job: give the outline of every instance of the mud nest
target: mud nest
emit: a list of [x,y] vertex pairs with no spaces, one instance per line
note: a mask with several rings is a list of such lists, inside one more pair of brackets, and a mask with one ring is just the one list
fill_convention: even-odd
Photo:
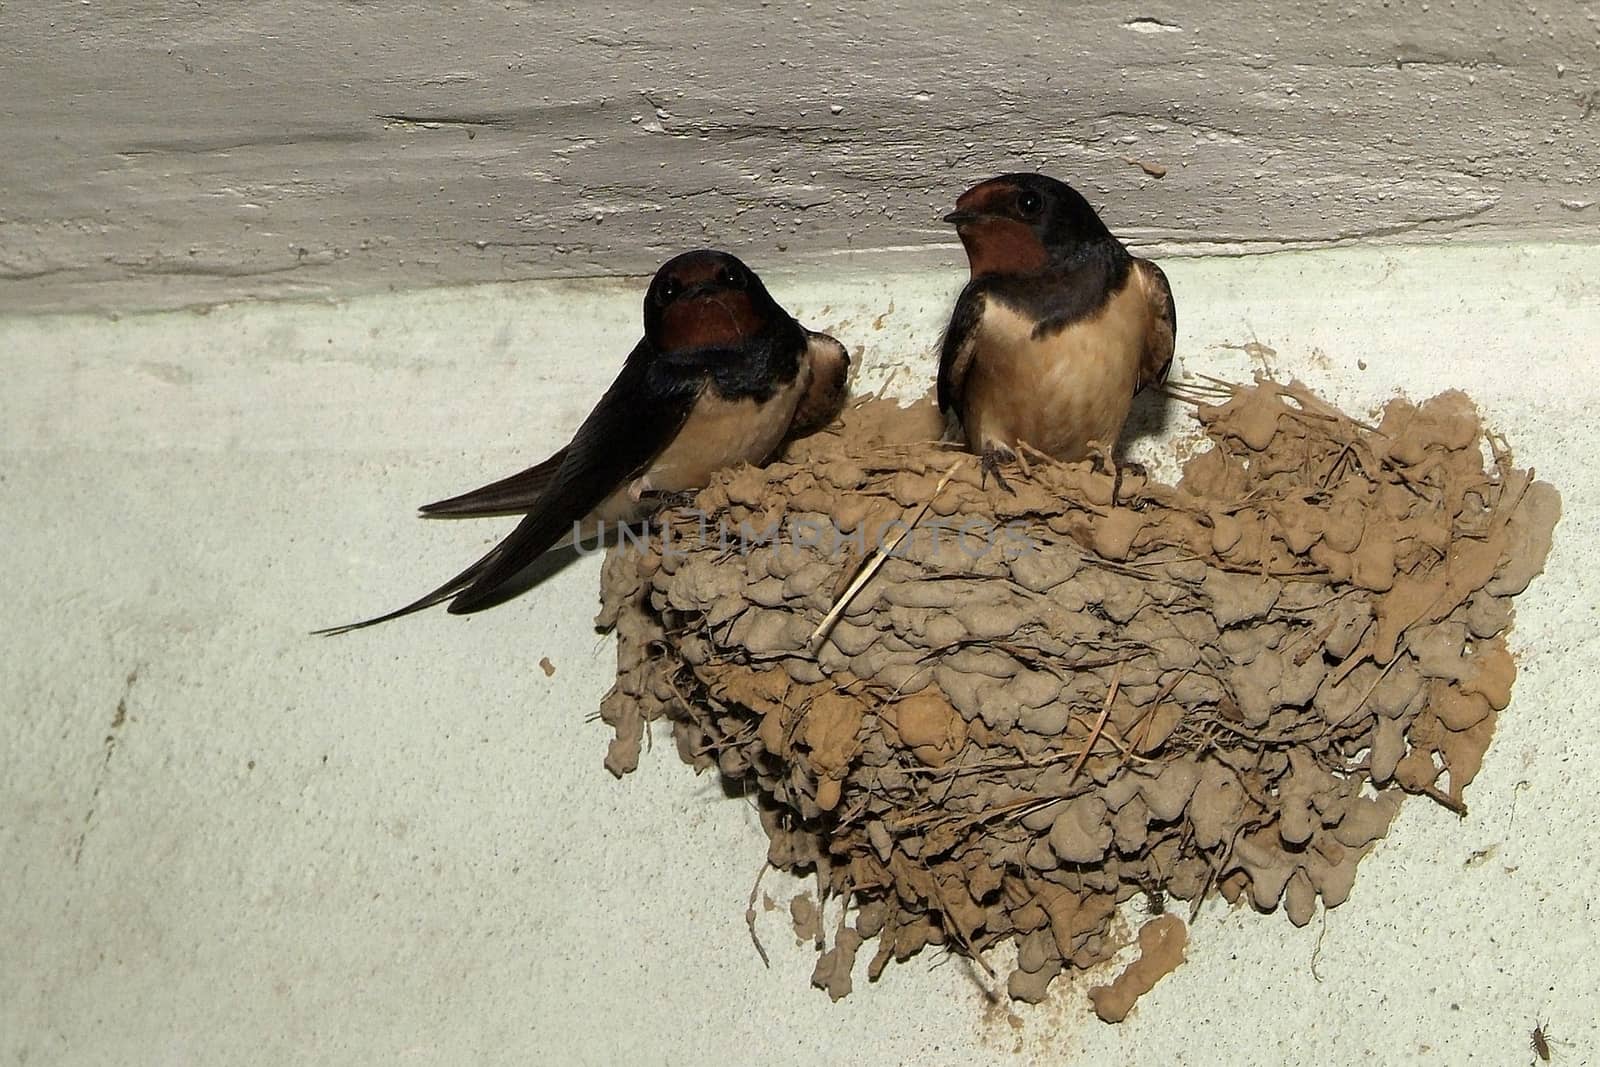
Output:
[[[605,563],[601,622],[619,633],[619,677],[601,712],[617,733],[606,763],[619,776],[636,766],[646,721],[668,718],[683,759],[757,798],[776,868],[810,872],[849,908],[813,977],[836,998],[848,992],[859,947],[877,938],[868,977],[932,944],[986,963],[987,950],[1016,941],[1009,995],[1037,1002],[1055,976],[1105,962],[1130,942],[1117,905],[1133,897],[1199,902],[1212,892],[1303,923],[1349,896],[1359,861],[1386,832],[1405,794],[1424,794],[1461,815],[1516,670],[1506,643],[1512,600],[1541,571],[1560,506],[1556,490],[1517,467],[1462,393],[1387,404],[1376,428],[1348,417],[1297,384],[1186,386],[1202,434],[1176,488],[1152,482],[1139,470],[1031,457],[984,485],[975,459],[936,443],[941,424],[929,404],[857,403],[837,428],[795,444],[782,462],[730,472],[637,541],[614,548]],[[1140,961],[1090,995],[1101,1018],[1116,1020],[1182,956],[1187,930],[1179,916],[1161,913],[1139,931]]]

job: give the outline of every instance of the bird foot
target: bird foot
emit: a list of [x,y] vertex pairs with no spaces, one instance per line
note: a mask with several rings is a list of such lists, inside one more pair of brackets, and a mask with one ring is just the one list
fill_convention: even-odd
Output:
[[1149,478],[1149,473],[1145,465],[1134,461],[1125,461],[1119,465],[1114,487],[1119,497],[1121,493],[1122,478],[1124,473],[1132,475],[1140,482],[1148,484]]
[[695,500],[699,494],[699,490],[689,489],[674,491],[654,491],[653,495],[661,511],[673,508],[688,508]]
[[980,458],[980,488],[986,487],[987,476],[992,475],[1001,488],[1014,495],[1015,491],[1006,480],[1000,470],[1000,464],[1016,461],[1017,457],[1010,449],[992,445],[984,448]]
[[1113,505],[1121,498],[1122,480],[1122,469],[1117,463],[1110,448],[1093,440],[1088,446],[1092,470],[1100,474],[1109,474],[1112,479],[1112,490],[1111,501]]

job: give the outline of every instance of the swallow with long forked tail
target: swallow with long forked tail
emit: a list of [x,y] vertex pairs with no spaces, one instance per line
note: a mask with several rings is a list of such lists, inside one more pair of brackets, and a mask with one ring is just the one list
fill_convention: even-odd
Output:
[[844,347],[832,337],[805,329],[773,299],[755,273],[737,258],[721,251],[699,250],[673,257],[656,272],[644,299],[644,336],[628,356],[620,373],[568,445],[534,467],[465,494],[422,507],[431,516],[526,515],[509,536],[460,574],[411,604],[375,618],[317,632],[340,633],[388,621],[446,601],[451,614],[473,613],[503,600],[505,587],[545,552],[589,533],[597,523],[630,523],[647,516],[660,497],[703,488],[717,471],[740,464],[766,462],[787,438],[807,433],[831,421],[843,404],[850,359]]
[[1073,460],[1114,448],[1137,391],[1165,379],[1173,357],[1176,325],[1174,302],[1165,274],[1153,262],[1133,257],[1110,232],[1085,198],[1066,184],[1041,174],[1013,173],[987,180],[964,193],[945,220],[955,225],[969,258],[971,277],[959,297],[942,343],[937,392],[940,409],[958,415],[968,446],[982,456],[984,471],[999,476],[998,464],[1012,459],[1019,442],[1059,459]]

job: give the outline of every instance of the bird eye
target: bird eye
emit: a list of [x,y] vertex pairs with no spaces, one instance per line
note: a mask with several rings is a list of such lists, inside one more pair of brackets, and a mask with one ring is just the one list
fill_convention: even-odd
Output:
[[1017,211],[1025,218],[1033,218],[1039,215],[1043,207],[1043,200],[1039,193],[1029,190],[1025,190],[1018,195],[1017,202]]
[[743,277],[730,266],[724,266],[718,272],[717,279],[718,285],[728,288],[743,288]]
[[682,287],[676,278],[670,277],[663,280],[659,289],[659,299],[662,304],[672,302],[679,294]]

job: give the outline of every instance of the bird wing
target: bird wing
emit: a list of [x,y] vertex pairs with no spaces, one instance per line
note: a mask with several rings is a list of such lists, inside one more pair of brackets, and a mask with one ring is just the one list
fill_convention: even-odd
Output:
[[561,454],[561,462],[520,524],[485,556],[436,589],[408,605],[378,617],[317,632],[324,634],[341,633],[385,622],[449,600],[451,614],[466,614],[492,605],[502,587],[546,551],[555,546],[593,509],[640,471],[669,444],[687,420],[704,386],[704,378],[678,379],[664,389],[648,375],[652,352],[643,340],[630,355],[620,374]]
[[986,305],[986,293],[970,281],[959,297],[941,342],[941,355],[937,383],[937,398],[940,411],[949,411],[956,406],[975,353],[979,328]]
[[1175,348],[1176,326],[1175,306],[1168,280],[1159,266],[1148,260],[1134,259],[1133,268],[1145,295],[1150,311],[1150,317],[1134,392],[1164,381],[1169,373]]
[[432,517],[479,517],[526,513],[531,509],[558,472],[566,457],[567,449],[563,448],[533,467],[460,495],[420,506],[419,510]]
[[804,436],[824,427],[837,416],[846,394],[851,361],[845,346],[829,335],[807,331],[807,348],[803,357],[810,365],[810,380],[798,403],[790,426],[790,437]]

